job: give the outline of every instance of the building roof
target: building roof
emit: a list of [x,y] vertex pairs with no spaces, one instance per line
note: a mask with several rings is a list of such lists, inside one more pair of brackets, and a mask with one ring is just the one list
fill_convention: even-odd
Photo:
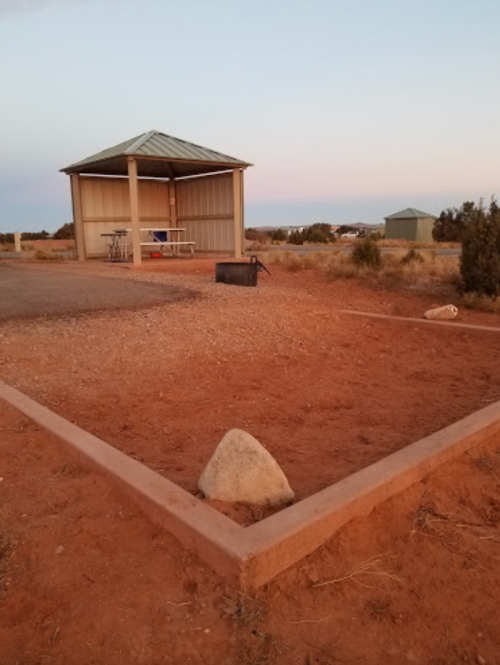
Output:
[[195,144],[152,130],[102,151],[66,167],[60,170],[66,173],[79,173],[105,175],[128,175],[127,157],[137,157],[138,175],[154,177],[181,177],[227,170],[235,167],[246,168],[252,164]]
[[413,208],[408,208],[384,218],[387,219],[404,219],[427,218],[437,218],[433,215]]

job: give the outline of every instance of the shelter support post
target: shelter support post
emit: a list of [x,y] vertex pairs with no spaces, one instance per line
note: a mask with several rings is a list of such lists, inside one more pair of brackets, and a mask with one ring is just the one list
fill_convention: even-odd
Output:
[[243,222],[242,215],[243,208],[242,199],[242,170],[236,167],[233,171],[233,190],[234,212],[234,254],[235,258],[241,258],[242,254],[242,240],[243,236],[242,231]]
[[21,251],[21,233],[19,232],[15,232],[14,234],[14,238],[15,252],[20,253]]
[[139,204],[138,195],[137,161],[132,157],[128,157],[128,169],[129,189],[132,237],[133,260],[133,264],[137,266],[141,265],[142,260],[140,240]]
[[244,188],[244,180],[245,170],[243,169],[240,171],[241,175],[241,194],[240,198],[241,202],[241,238],[240,243],[242,254],[244,254],[245,249],[244,245],[245,237],[245,227],[244,204],[245,197]]
[[174,178],[170,178],[169,183],[169,198],[170,214],[170,218],[171,225],[174,229],[178,226],[177,221],[177,206],[176,187],[176,183]]
[[82,204],[80,182],[80,178],[79,174],[71,174],[70,177],[72,196],[74,226],[77,257],[79,261],[85,261],[86,259],[85,237],[83,225],[83,219]]

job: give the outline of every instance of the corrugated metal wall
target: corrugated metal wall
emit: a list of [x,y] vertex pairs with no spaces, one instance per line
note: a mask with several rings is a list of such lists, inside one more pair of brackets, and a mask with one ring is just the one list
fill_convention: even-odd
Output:
[[385,235],[386,239],[405,239],[409,241],[415,241],[417,233],[417,218],[412,219],[392,219],[386,220],[385,227]]
[[387,220],[385,226],[385,237],[388,239],[405,239],[409,241],[426,243],[433,241],[432,232],[434,222],[434,218],[420,218],[396,219]]
[[416,241],[420,242],[427,243],[433,242],[432,232],[434,225],[434,218],[418,218],[417,233]]
[[[232,172],[221,174],[175,180],[177,215],[177,226],[185,228],[186,232],[182,236],[182,240],[195,241],[195,251],[213,251],[232,252],[234,248],[234,227],[233,176]],[[128,178],[87,177],[83,176],[80,180],[82,211],[86,253],[90,256],[106,255],[109,239],[101,237],[101,233],[109,233],[118,228],[131,227]],[[170,207],[169,182],[162,180],[146,180],[140,179],[138,184],[139,188],[139,215],[141,228],[169,226],[171,222]]]
[[183,239],[196,242],[196,251],[234,251],[234,216],[233,193],[233,177],[231,172],[219,175],[176,180],[177,210],[178,226],[186,228]]
[[[130,206],[128,178],[81,177],[80,181],[82,204],[82,212],[86,251],[88,255],[99,255],[108,253],[106,247],[109,240],[101,236],[102,233],[109,233],[118,228],[130,227]],[[141,227],[146,228],[150,226],[168,226],[170,218],[169,193],[169,183],[163,180],[139,180],[138,186],[139,192],[139,211]]]

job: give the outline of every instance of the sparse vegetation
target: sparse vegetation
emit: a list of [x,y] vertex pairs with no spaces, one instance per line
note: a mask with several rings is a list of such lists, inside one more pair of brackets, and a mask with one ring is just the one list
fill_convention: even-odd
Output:
[[375,241],[369,237],[363,239],[356,242],[352,252],[352,261],[355,265],[367,267],[374,269],[376,269],[380,267],[382,263],[381,253],[376,241]]
[[475,310],[490,313],[500,314],[500,299],[493,299],[483,294],[473,293],[464,293],[459,304],[467,309]]
[[54,233],[54,239],[65,240],[74,239],[74,223],[66,223]]
[[449,208],[441,212],[439,217],[435,221],[432,233],[433,239],[437,242],[461,242],[466,228],[470,213],[474,208],[474,202],[464,202],[460,209],[453,208]]
[[493,198],[488,210],[481,204],[468,209],[466,225],[462,241],[462,251],[460,261],[460,269],[463,282],[463,292],[471,292],[496,300],[500,294],[500,208]]
[[405,255],[401,260],[402,265],[408,265],[412,263],[423,263],[424,259],[422,255],[412,247]]
[[0,245],[12,245],[14,242],[14,234],[12,233],[0,233]]
[[37,250],[34,257],[37,260],[60,260],[61,256],[51,252],[47,252],[42,250]]
[[21,241],[30,241],[47,239],[50,235],[47,231],[43,230],[40,232],[25,232],[21,234]]
[[[438,286],[454,287],[457,298],[459,294],[460,277],[457,258],[452,256],[439,256],[432,252],[421,252],[421,260],[402,261],[408,253],[392,252],[381,255],[381,261],[378,267],[353,262],[352,255],[340,251],[330,252],[316,252],[302,257],[292,251],[263,253],[260,257],[265,264],[282,266],[292,272],[311,269],[321,270],[330,280],[345,279],[357,279],[370,286],[392,289],[433,290]],[[470,307],[474,307],[473,299],[469,299]]]
[[288,239],[291,244],[299,245],[303,245],[305,240],[305,238],[304,233],[299,230],[294,230],[290,235]]
[[273,232],[271,237],[273,242],[281,242],[286,241],[288,237],[287,233],[283,229],[279,228]]
[[336,242],[336,235],[331,230],[331,225],[324,223],[316,223],[302,231],[298,230],[293,231],[288,238],[288,240],[291,244],[302,245],[306,242],[314,244]]
[[260,243],[262,245],[267,245],[270,239],[270,235],[260,230],[253,228],[249,228],[245,230],[245,239],[256,243]]

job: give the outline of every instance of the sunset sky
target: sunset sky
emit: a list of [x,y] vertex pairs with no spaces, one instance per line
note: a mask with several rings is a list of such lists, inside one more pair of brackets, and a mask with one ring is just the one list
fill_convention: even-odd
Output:
[[69,179],[57,171],[70,163],[153,128],[256,164],[246,172],[246,226],[330,222],[381,222],[384,216],[410,206],[438,214],[442,208],[500,193],[500,41],[498,37],[500,2],[496,0],[183,0],[0,0],[0,231],[54,229],[71,219]]

